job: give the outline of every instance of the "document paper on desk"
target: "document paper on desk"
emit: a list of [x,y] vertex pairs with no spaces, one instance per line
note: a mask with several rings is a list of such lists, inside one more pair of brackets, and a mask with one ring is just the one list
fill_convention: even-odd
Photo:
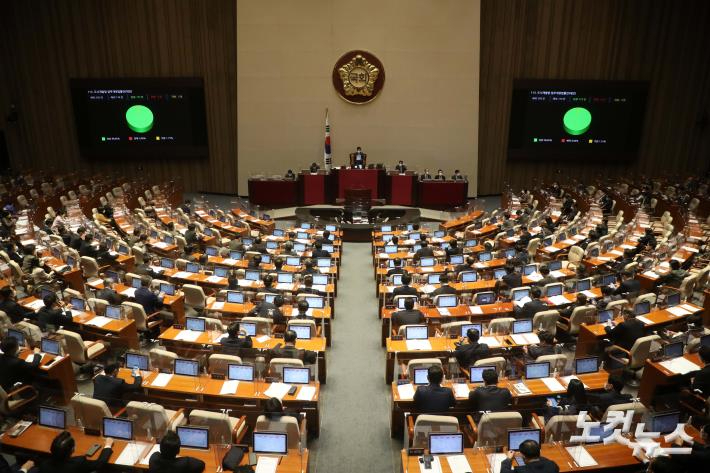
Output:
[[255,469],[255,473],[276,473],[277,469],[279,463],[280,457],[259,456]]
[[439,307],[441,308],[437,308],[438,311],[441,316],[449,316],[451,315],[449,309],[447,308],[443,308]]
[[440,456],[433,456],[433,460],[432,460],[430,469],[425,469],[424,461],[418,461],[421,473],[442,473],[441,463]]
[[406,345],[408,350],[432,350],[431,344],[428,340],[406,340]]
[[147,465],[149,464],[149,460],[152,455],[157,452],[160,452],[160,444],[155,444],[150,450],[143,458],[140,462],[141,465]]
[[681,306],[675,306],[666,309],[668,312],[678,317],[688,315],[692,313],[686,310]]
[[463,383],[458,383],[453,385],[453,390],[455,397],[460,398],[468,398],[469,394],[469,389],[467,384]]
[[582,292],[587,298],[592,299],[598,298],[598,297],[594,292],[589,290],[584,290],[586,291],[582,291]]
[[410,383],[399,385],[398,384],[397,389],[400,399],[405,400],[409,400],[413,399],[415,391],[414,386]]
[[655,323],[653,321],[645,317],[641,316],[637,316],[636,319],[642,322],[647,325]]
[[116,459],[115,463],[121,465],[132,466],[136,464],[142,457],[143,453],[150,444],[142,442],[128,442],[125,446],[118,458]]
[[701,310],[691,305],[686,303],[679,306],[680,307],[681,307],[685,310],[691,313],[694,313],[700,310]]
[[210,308],[214,310],[222,310],[224,307],[224,302],[222,301],[215,301]]
[[43,300],[39,299],[31,302],[25,305],[27,306],[34,310],[38,310],[45,306]]
[[488,461],[491,466],[491,473],[500,473],[501,467],[501,463],[507,458],[506,454],[502,453],[495,453],[489,454],[487,456]]
[[470,308],[469,309],[471,313],[472,314],[483,314],[483,311],[481,307],[482,306],[472,305],[468,307]]
[[585,447],[580,445],[581,446],[570,446],[565,448],[571,456],[579,467],[589,467],[594,466],[598,464]]
[[546,378],[542,378],[541,380],[548,388],[549,389],[554,392],[561,391],[565,391],[565,388],[556,378],[550,377]]
[[467,473],[473,471],[465,455],[450,455],[445,457],[446,458],[452,473]]
[[557,278],[561,278],[565,276],[565,273],[561,271],[557,271],[551,271],[550,274],[552,277]]
[[644,271],[643,275],[652,279],[657,279],[661,276],[652,270],[650,270],[645,272]]
[[316,391],[316,388],[313,386],[303,386],[299,388],[296,399],[302,401],[312,401]]
[[173,376],[173,374],[169,373],[161,373],[156,376],[154,380],[152,381],[151,386],[160,387],[165,387],[169,383]]
[[497,338],[490,336],[483,336],[479,338],[479,343],[484,344],[485,344],[489,347],[500,347],[501,345]]
[[663,367],[675,374],[686,374],[690,372],[700,370],[700,366],[682,357],[677,357],[679,358],[675,358],[661,362],[660,363]]
[[192,273],[187,272],[183,271],[180,271],[173,274],[172,278],[179,278],[184,279],[189,277]]
[[538,344],[540,343],[539,337],[535,333],[529,332],[531,333],[519,334],[512,334],[511,337],[517,345],[521,345]]
[[203,332],[188,330],[181,330],[179,334],[175,336],[175,340],[191,341],[192,342],[196,341],[202,333]]
[[85,322],[85,325],[89,325],[98,327],[102,327],[106,325],[112,321],[113,319],[108,318],[103,316],[96,316],[89,320],[90,321]]
[[211,275],[212,276],[208,276],[206,280],[211,283],[219,283],[226,279],[219,276]]
[[555,295],[557,296],[548,297],[548,299],[552,304],[556,306],[560,305],[569,304],[570,302],[565,296],[561,295]]
[[[580,380],[579,379],[578,377],[574,375],[569,375],[571,376],[565,376],[561,378],[565,383],[566,385],[570,385],[569,384],[572,379]],[[583,383],[585,389],[590,389],[588,388],[590,387]]]
[[230,394],[236,394],[238,388],[239,382],[239,380],[229,380],[224,382],[221,388],[220,393],[221,395]]
[[135,294],[136,288],[130,287],[131,288],[127,288],[122,291],[121,292],[122,295],[129,297],[135,297]]
[[291,385],[277,382],[278,383],[272,383],[266,391],[264,391],[264,395],[277,398],[281,401],[286,394],[287,394],[291,387]]

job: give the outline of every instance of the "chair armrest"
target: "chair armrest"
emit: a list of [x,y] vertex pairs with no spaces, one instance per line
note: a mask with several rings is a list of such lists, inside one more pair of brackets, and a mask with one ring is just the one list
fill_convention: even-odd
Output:
[[240,435],[239,433],[240,427],[246,424],[246,416],[241,416],[239,419],[232,432],[232,438],[234,438],[236,443],[240,443],[242,439],[246,432],[246,429],[242,429],[242,431]]
[[184,415],[185,408],[181,408],[179,409],[178,409],[172,417],[168,420],[168,424],[171,425],[180,415]]
[[119,417],[125,414],[126,410],[126,407],[122,407],[124,408],[121,408],[114,413],[113,412],[114,417]]
[[624,352],[630,359],[631,357],[631,352],[617,345],[613,345],[606,349],[609,351],[613,351],[616,350]]
[[36,389],[33,386],[29,385],[23,385],[18,388],[14,390],[7,393],[7,399],[9,399],[13,397],[14,396],[27,391],[33,391],[35,395],[38,393]]
[[10,401],[12,397],[25,392],[31,392],[32,394],[27,397],[23,399],[17,400],[18,402],[14,407],[13,411],[23,407],[28,404],[34,402],[37,398],[39,393],[33,386],[29,385],[23,385],[17,389],[12,391],[8,393],[3,406],[4,411],[9,413],[12,412],[9,405]]
[[152,313],[148,315],[146,315],[146,320],[150,320],[157,317],[161,315],[161,312],[159,311]]
[[414,429],[414,420],[412,415],[410,414],[407,418],[407,425],[408,437],[410,444],[406,447],[412,447],[413,443]]
[[471,415],[469,414],[470,415],[466,415],[466,420],[468,424],[467,424],[471,431],[471,437],[472,445],[474,445],[477,440],[478,433],[476,424],[475,423]]
[[408,373],[406,364],[402,363],[400,363],[400,379],[408,379]]
[[541,436],[540,438],[544,440],[545,438],[545,427],[544,420],[540,419],[540,418],[534,411],[532,414],[530,426],[533,428],[537,428],[541,430]]

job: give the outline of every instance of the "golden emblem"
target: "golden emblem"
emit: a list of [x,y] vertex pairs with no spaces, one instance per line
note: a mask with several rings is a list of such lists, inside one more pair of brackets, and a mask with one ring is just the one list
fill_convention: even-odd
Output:
[[357,54],[350,61],[339,68],[338,71],[343,87],[344,93],[349,96],[359,96],[369,97],[372,95],[376,81],[380,72],[378,68],[361,55]]

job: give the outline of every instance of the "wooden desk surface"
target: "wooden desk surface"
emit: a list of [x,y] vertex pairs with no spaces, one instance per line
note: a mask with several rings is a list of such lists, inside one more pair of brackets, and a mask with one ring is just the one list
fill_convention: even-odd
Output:
[[[206,310],[218,312],[226,314],[242,316],[248,314],[256,305],[252,302],[246,302],[242,304],[237,303],[223,302],[223,305],[214,305],[218,303],[214,301],[207,305]],[[312,309],[314,319],[330,319],[332,312],[331,307],[326,307],[323,309]],[[281,309],[285,317],[291,317],[297,315],[297,307],[292,305],[284,305]]]
[[440,228],[448,231],[461,226],[467,225],[471,223],[482,216],[484,212],[480,210],[476,210],[466,214],[459,217],[455,219],[449,220],[440,224]]
[[[136,323],[131,319],[112,320],[105,325],[100,327],[87,324],[98,315],[92,311],[86,311],[80,312],[72,310],[73,317],[72,318],[74,323],[83,326],[88,325],[95,329],[103,330],[108,332],[119,333],[125,330],[130,326]],[[19,304],[26,308],[33,310],[30,304],[40,300],[34,296],[29,296],[18,301]]]
[[[419,307],[419,310],[423,312],[426,318],[431,319],[438,319],[452,317],[464,317],[480,315],[488,316],[492,315],[509,313],[513,312],[514,306],[512,302],[496,302],[498,303],[477,306],[475,305],[471,306],[462,304],[448,309],[450,314],[445,316],[441,315],[437,308],[433,307]],[[390,308],[383,308],[381,312],[383,318],[387,319],[391,318],[393,313],[397,312],[400,309]],[[474,310],[470,310],[473,306]]]
[[[170,327],[161,333],[159,337],[160,340],[189,344],[210,345],[216,345],[221,337],[226,334],[210,331],[201,332],[198,338],[193,341],[176,340],[176,338],[183,330]],[[326,341],[325,337],[314,337],[309,340],[297,339],[296,348],[320,352],[325,352],[326,348]],[[284,345],[284,340],[281,338],[274,338],[268,337],[268,339],[263,341],[257,339],[261,337],[252,337],[253,344],[253,348],[258,349],[269,349],[273,348],[278,344]]]

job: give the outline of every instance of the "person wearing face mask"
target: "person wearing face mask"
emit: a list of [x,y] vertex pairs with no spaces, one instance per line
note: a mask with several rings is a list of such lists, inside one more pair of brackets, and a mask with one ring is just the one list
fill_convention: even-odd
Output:
[[423,173],[420,175],[420,179],[423,180],[431,180],[432,178],[432,176],[429,170],[430,169],[425,169]]
[[358,146],[355,153],[351,156],[353,157],[352,162],[352,169],[364,169],[366,161],[366,154],[362,150],[360,146]]
[[407,169],[406,165],[405,165],[401,159],[395,167],[395,170],[398,172],[404,174]]
[[439,169],[437,172],[436,176],[433,178],[436,180],[446,180],[446,178],[444,174],[442,169]]

